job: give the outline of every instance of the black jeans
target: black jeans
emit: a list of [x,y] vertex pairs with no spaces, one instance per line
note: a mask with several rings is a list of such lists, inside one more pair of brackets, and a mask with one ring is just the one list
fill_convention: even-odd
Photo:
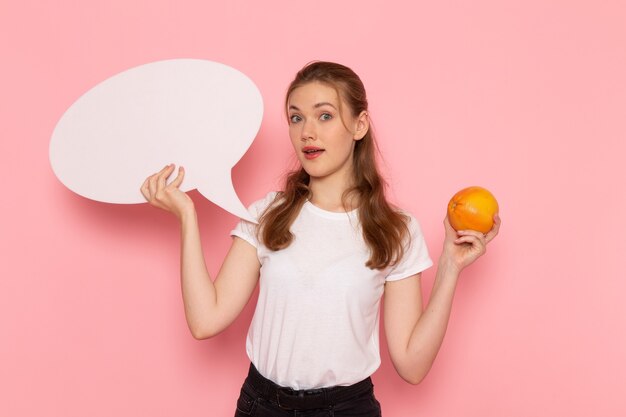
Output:
[[282,387],[263,377],[251,363],[248,375],[242,387],[237,403],[236,417],[358,417],[381,417],[381,411],[380,404],[374,396],[373,385],[370,378],[350,386],[344,386],[298,391]]

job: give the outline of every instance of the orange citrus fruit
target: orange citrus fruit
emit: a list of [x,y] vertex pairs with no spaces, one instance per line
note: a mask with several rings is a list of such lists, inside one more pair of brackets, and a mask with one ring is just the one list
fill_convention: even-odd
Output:
[[494,196],[487,189],[477,186],[473,186],[461,190],[455,194],[449,202],[447,211],[450,224],[456,230],[473,230],[485,233],[489,232],[493,226],[493,216],[498,213],[499,208],[498,203]]

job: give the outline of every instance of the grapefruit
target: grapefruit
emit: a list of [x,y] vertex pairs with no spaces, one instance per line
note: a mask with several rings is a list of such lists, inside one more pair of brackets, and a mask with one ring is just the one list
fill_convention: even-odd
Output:
[[453,196],[448,205],[448,216],[451,226],[456,230],[474,230],[483,233],[489,232],[493,226],[493,216],[498,213],[499,208],[498,203],[493,194],[483,187],[476,186],[472,186],[459,191]]

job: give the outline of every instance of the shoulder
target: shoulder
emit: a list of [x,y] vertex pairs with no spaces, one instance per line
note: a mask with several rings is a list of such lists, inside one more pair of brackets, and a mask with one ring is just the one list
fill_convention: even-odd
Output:
[[422,231],[421,230],[420,224],[416,217],[411,213],[405,210],[396,207],[396,212],[402,216],[410,236],[412,237],[417,234],[421,235]]
[[421,229],[420,224],[416,217],[409,213],[406,213],[407,219],[407,225],[411,234],[415,234],[416,233],[420,234],[422,233]]
[[[259,243],[257,239],[257,229],[258,225],[255,221],[254,223],[241,218],[230,234],[241,238],[255,247],[259,247]],[[261,216],[265,211],[276,199],[279,193],[275,191],[271,191],[262,198],[255,201],[247,207],[248,212],[258,221]]]
[[403,249],[404,249],[402,257],[397,264],[390,268],[390,272],[386,279],[388,281],[393,281],[403,279],[421,272],[433,265],[432,261],[429,254],[424,235],[419,222],[413,214],[403,210],[398,210],[405,218],[408,234],[404,236]]
[[270,207],[279,197],[280,192],[276,191],[269,191],[263,198],[259,199],[254,202],[248,207],[248,211],[256,218],[258,219],[268,207]]
[[423,242],[425,239],[420,223],[416,217],[411,213],[405,210],[398,209],[398,213],[402,215],[406,226],[405,233],[403,239],[403,244],[405,251],[415,248],[415,244],[417,243],[417,246],[423,246]]

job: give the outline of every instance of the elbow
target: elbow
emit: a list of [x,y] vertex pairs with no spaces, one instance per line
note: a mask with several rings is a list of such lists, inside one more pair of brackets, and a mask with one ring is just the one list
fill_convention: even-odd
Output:
[[190,326],[189,328],[192,335],[194,339],[199,340],[203,340],[212,338],[220,333],[222,331],[219,329],[210,328],[194,327]]
[[212,317],[208,319],[206,317],[187,317],[187,321],[188,327],[195,340],[202,340],[212,338],[218,335],[228,327],[230,323],[227,321],[222,319],[216,314],[212,314]]
[[425,364],[420,365],[416,366],[413,363],[412,366],[398,367],[397,371],[400,377],[408,383],[412,385],[418,385],[423,381],[430,370],[432,364],[425,365]]
[[194,330],[190,329],[191,331],[191,333],[194,339],[199,340],[203,340],[213,337],[209,334],[198,330]]
[[421,383],[424,379],[426,375],[426,374],[417,374],[407,375],[406,376],[402,375],[401,376],[405,381],[412,385],[417,385]]

